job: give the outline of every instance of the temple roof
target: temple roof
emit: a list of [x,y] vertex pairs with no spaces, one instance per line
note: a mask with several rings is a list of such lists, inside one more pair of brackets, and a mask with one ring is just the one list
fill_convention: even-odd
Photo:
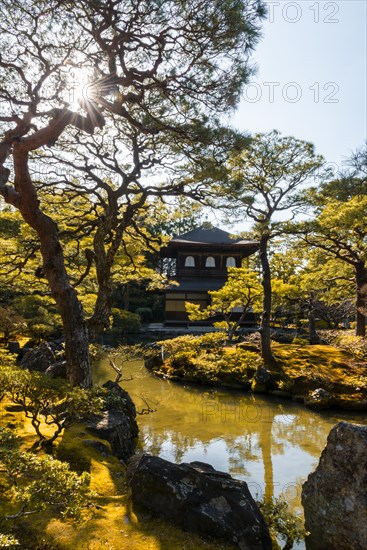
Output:
[[213,244],[242,244],[257,245],[258,243],[254,241],[247,241],[237,238],[230,233],[219,228],[208,225],[204,225],[178,236],[174,237],[171,241],[172,244],[177,243]]

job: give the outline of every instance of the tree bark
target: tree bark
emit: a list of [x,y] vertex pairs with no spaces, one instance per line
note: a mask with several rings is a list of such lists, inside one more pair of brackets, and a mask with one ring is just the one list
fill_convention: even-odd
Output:
[[308,314],[308,320],[309,336],[310,344],[312,345],[316,345],[320,343],[320,339],[317,333],[316,327],[315,316],[311,308],[310,307]]
[[110,324],[111,306],[111,302],[112,288],[107,279],[99,287],[93,314],[88,320],[89,337],[91,342],[97,343],[101,342],[104,331],[109,328]]
[[364,337],[366,336],[366,314],[367,302],[366,298],[367,294],[367,270],[365,264],[366,263],[362,261],[355,265],[356,293],[356,335]]
[[271,349],[270,332],[270,323],[272,299],[271,274],[268,256],[268,251],[267,249],[269,238],[268,234],[260,236],[259,253],[262,270],[263,302],[263,310],[261,320],[260,332],[261,336],[261,355],[266,366],[270,366],[274,361]]
[[40,209],[36,191],[29,174],[28,165],[28,151],[21,141],[13,144],[13,152],[15,176],[15,188],[18,194],[18,208],[25,221],[37,232],[40,242],[40,248],[43,260],[43,267],[52,295],[55,300],[63,322],[68,379],[72,386],[90,387],[92,383],[89,355],[89,341],[87,328],[82,307],[79,301],[75,290],[70,283],[65,267],[63,253],[58,234],[58,228],[56,223]]
[[[98,286],[97,298],[93,313],[88,321],[88,325],[90,341],[97,342],[101,340],[103,333],[110,326],[110,322],[112,299],[112,288],[111,273],[115,257],[121,242],[122,234],[117,228],[117,220],[118,206],[110,195],[109,200],[110,206],[105,211],[104,217],[100,219],[93,242],[94,253]],[[111,236],[111,242],[109,247],[106,251],[106,239]],[[112,238],[112,232],[114,233]]]

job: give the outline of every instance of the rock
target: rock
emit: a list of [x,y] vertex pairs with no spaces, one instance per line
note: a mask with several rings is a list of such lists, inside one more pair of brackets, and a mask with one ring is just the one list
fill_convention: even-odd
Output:
[[154,343],[146,346],[146,353],[144,357],[144,364],[147,369],[152,370],[161,367],[164,363],[164,354],[162,346],[157,344],[158,343]]
[[100,415],[95,415],[86,422],[86,427],[89,432],[102,439],[106,439],[110,444],[112,452],[117,458],[127,461],[132,456],[135,445],[133,440],[137,436],[139,431],[136,420],[136,408],[129,394],[116,383],[108,380],[103,386],[109,391],[109,399],[107,399],[107,410]]
[[130,421],[129,417],[124,412],[110,410],[91,418],[85,423],[87,431],[100,438],[107,440],[110,444],[113,455],[120,459],[126,461],[132,456],[134,449],[133,436],[131,432]]
[[127,391],[124,390],[118,383],[111,381],[107,381],[103,386],[114,396],[118,398],[118,404],[115,400],[112,407],[108,410],[113,410],[123,412],[128,417],[130,425],[131,436],[135,437],[139,434],[139,429],[136,420],[136,409],[135,405]]
[[20,345],[18,341],[9,341],[7,345],[7,350],[8,348],[9,353],[14,354],[19,354],[20,350]]
[[309,475],[303,486],[302,495],[302,502],[305,513],[305,526],[310,535],[306,540],[306,547],[310,550],[361,550],[367,548],[367,426],[362,426],[341,422],[332,428],[318,465],[315,471]]
[[66,378],[67,376],[67,364],[65,360],[61,360],[56,362],[46,369],[45,374],[50,376],[54,378]]
[[293,339],[294,339],[295,335],[294,331],[290,332],[284,331],[276,331],[272,332],[271,337],[271,339],[279,343],[288,344],[292,343]]
[[245,482],[233,479],[229,474],[217,471],[210,465],[198,462],[175,464],[160,458],[145,454],[133,458],[130,462],[128,470],[131,477],[132,498],[134,504],[142,505],[159,514],[168,517],[188,530],[227,540],[242,550],[271,550],[272,546],[269,532],[262,515]]
[[321,387],[321,386],[324,381],[320,376],[313,374],[315,373],[310,374],[306,375],[304,374],[296,376],[292,378],[292,394],[300,395],[304,396]]
[[305,397],[304,402],[306,406],[312,409],[316,410],[327,409],[332,407],[335,403],[334,397],[326,390],[322,388],[317,388],[319,389],[314,390],[311,394]]
[[55,361],[55,356],[53,351],[49,343],[45,342],[38,346],[26,352],[23,356],[20,362],[20,367],[32,371],[45,372]]
[[270,371],[263,367],[259,367],[256,372],[253,379],[251,388],[253,392],[266,392],[270,390],[275,390],[278,386],[277,381],[274,375]]

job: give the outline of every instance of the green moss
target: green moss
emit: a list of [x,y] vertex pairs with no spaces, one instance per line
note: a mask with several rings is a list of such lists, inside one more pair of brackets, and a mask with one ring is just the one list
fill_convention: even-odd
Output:
[[[355,360],[348,352],[329,345],[310,345],[305,341],[299,339],[291,344],[272,343],[272,348],[275,360],[274,366],[270,370],[277,384],[270,390],[280,396],[294,397],[301,401],[317,388],[323,388],[332,394],[334,405],[343,409],[360,410],[367,410],[367,380],[365,374],[366,365]],[[165,346],[166,358],[163,365],[158,368],[157,373],[172,379],[190,381],[208,385],[240,387],[256,392],[265,393],[270,391],[267,385],[255,380],[254,375],[258,367],[262,365],[259,351],[253,346],[250,351],[246,344],[235,347],[227,347],[217,339],[216,345],[205,347],[202,338],[189,335],[167,341]]]
[[365,375],[365,364],[356,363],[345,351],[332,346],[320,345],[309,345],[299,348],[295,345],[289,345],[273,344],[273,350],[278,366],[281,370],[284,384],[295,395],[306,395],[314,389],[321,387],[332,393],[336,400],[336,404],[347,408],[345,399],[361,403],[367,399],[367,381]]
[[[132,505],[124,466],[113,456],[103,457],[99,451],[89,445],[82,444],[84,439],[101,441],[86,433],[83,425],[77,424],[63,432],[61,439],[54,447],[54,457],[69,462],[75,471],[89,471],[91,478],[91,488],[94,494],[89,506],[84,509],[79,522],[68,520],[55,516],[47,509],[40,514],[36,514],[15,522],[0,520],[0,533],[11,533],[20,543],[20,548],[33,548],[39,550],[99,550],[104,547],[113,550],[161,550],[166,547],[173,550],[205,548],[209,550],[230,550],[233,546],[203,538],[198,535],[186,532],[168,522],[152,516],[149,512],[135,509]],[[12,403],[2,403],[5,413],[0,419],[0,425],[10,424],[21,439],[23,449],[29,450],[35,440],[33,429],[22,412],[5,410]],[[0,490],[2,497],[0,501],[0,519],[12,512],[10,487],[4,475],[0,472]]]
[[160,373],[172,378],[178,378],[183,380],[196,382],[209,385],[218,384],[249,388],[250,384],[250,380],[256,370],[261,364],[261,360],[257,353],[243,349],[230,348],[226,347],[210,348],[195,348],[189,340],[189,349],[179,350],[174,349],[172,355],[168,358],[160,369]]

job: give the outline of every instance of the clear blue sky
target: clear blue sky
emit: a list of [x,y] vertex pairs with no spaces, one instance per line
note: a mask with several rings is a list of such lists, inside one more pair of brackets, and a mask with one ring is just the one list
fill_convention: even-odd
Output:
[[233,126],[252,132],[264,132],[276,128],[286,135],[290,135],[313,142],[317,152],[323,155],[328,162],[340,165],[342,160],[365,142],[367,130],[367,0],[308,1],[300,0],[293,2],[285,0],[268,1],[269,13],[263,28],[263,37],[252,56],[259,69],[247,87],[239,108],[231,120]]

